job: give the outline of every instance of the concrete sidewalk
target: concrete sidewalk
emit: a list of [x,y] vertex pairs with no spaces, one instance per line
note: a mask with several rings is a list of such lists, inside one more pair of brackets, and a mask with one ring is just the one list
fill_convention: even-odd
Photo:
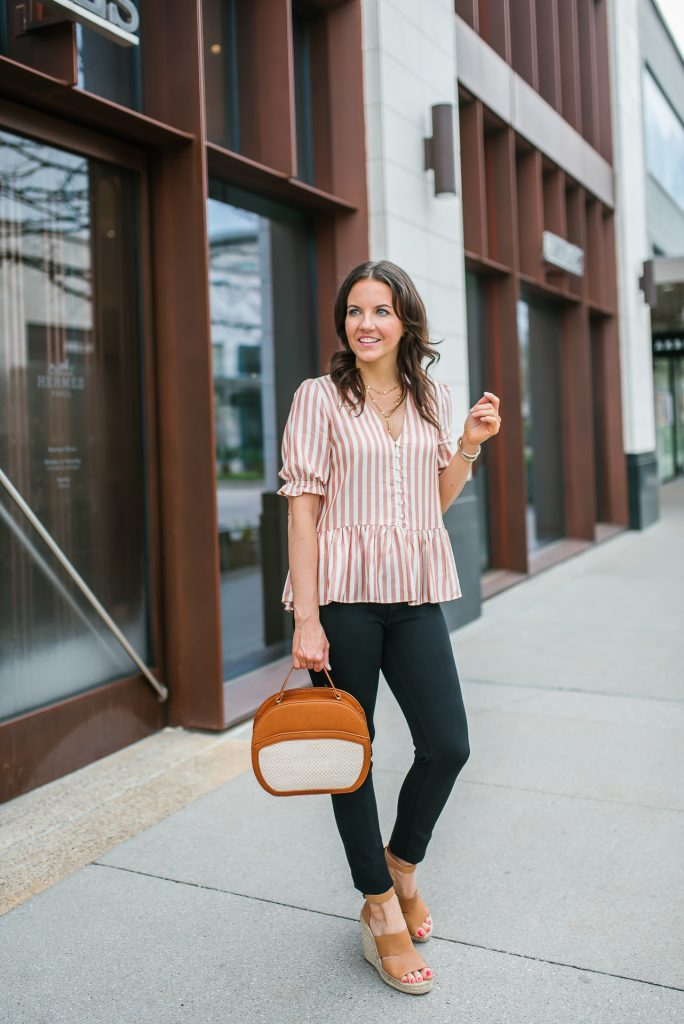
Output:
[[[420,950],[437,975],[432,993],[416,1000],[387,988],[361,955],[358,915],[362,897],[353,887],[327,796],[276,799],[261,790],[248,767],[0,917],[0,1019],[11,1024],[110,1024],[341,1021],[354,1019],[410,1021],[420,1014],[438,1024],[459,1020],[485,1024],[684,1021],[684,655],[681,620],[684,603],[684,483],[664,487],[662,521],[642,533],[626,532],[487,601],[481,619],[452,635],[470,723],[472,754],[440,819],[418,879],[435,921],[435,937]],[[414,754],[408,729],[384,681],[378,699],[374,770],[384,836],[390,833],[399,786]],[[233,735],[244,743],[252,731],[249,723]]]

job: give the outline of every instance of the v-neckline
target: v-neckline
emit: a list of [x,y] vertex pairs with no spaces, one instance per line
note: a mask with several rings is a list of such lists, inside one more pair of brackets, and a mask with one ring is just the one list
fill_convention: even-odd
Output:
[[389,440],[391,444],[395,445],[399,443],[403,437],[406,431],[407,421],[411,405],[412,394],[409,388],[406,393],[404,414],[401,431],[395,440],[388,431],[386,423],[374,406],[372,400],[366,398],[366,404],[369,408],[370,413],[377,419],[382,429],[383,433]]

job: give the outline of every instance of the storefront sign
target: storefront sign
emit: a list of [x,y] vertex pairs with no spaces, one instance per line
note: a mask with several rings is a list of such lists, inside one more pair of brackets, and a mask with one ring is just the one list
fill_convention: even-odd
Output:
[[653,346],[653,354],[659,356],[676,355],[680,355],[684,354],[684,332],[680,331],[665,334],[661,333],[654,335],[652,340]]
[[54,397],[65,397],[70,398],[73,391],[83,391],[85,387],[85,377],[75,372],[68,359],[60,363],[48,363],[46,373],[36,374],[36,388],[50,391]]
[[576,276],[584,276],[584,251],[579,247],[569,242],[565,239],[549,231],[543,231],[543,257],[545,261]]
[[139,39],[135,34],[139,26],[139,13],[134,3],[129,0],[43,0],[50,8],[58,10],[71,20],[81,23],[123,46],[139,45]]

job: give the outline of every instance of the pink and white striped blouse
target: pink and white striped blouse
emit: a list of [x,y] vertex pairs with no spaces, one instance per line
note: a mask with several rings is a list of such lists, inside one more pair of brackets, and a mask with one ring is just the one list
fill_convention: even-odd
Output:
[[[450,388],[436,380],[440,431],[421,417],[409,391],[407,395],[404,422],[397,442],[391,438],[379,414],[367,400],[362,414],[344,404],[330,375],[304,380],[295,392],[282,440],[282,468],[278,474],[285,481],[276,494],[295,497],[305,492],[321,495],[316,525],[318,540],[318,605],[334,602],[422,603],[454,600],[462,595],[451,543],[443,520],[439,495],[439,475],[456,453]],[[288,571],[281,599],[285,610],[294,611],[291,575]]]

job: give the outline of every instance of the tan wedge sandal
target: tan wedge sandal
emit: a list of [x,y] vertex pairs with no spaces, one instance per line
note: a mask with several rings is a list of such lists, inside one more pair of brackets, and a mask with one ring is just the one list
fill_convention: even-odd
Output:
[[402,982],[401,978],[408,973],[423,970],[427,966],[414,948],[407,928],[399,932],[375,936],[370,927],[370,903],[381,903],[391,898],[395,891],[393,885],[385,894],[367,894],[359,916],[362,930],[363,950],[364,958],[375,967],[383,980],[394,989],[412,994],[423,994],[431,989],[435,975],[433,970],[430,978],[421,982],[411,981]]
[[[429,940],[435,927],[433,923],[428,933],[423,936],[418,935],[417,931],[423,924],[426,917],[431,916],[429,909],[423,901],[417,889],[415,894],[411,897],[403,897],[398,894],[398,899],[407,924],[408,929],[412,939],[417,942],[425,942]],[[386,845],[384,849],[386,859],[394,869],[406,873],[412,872],[416,866],[399,863]]]

